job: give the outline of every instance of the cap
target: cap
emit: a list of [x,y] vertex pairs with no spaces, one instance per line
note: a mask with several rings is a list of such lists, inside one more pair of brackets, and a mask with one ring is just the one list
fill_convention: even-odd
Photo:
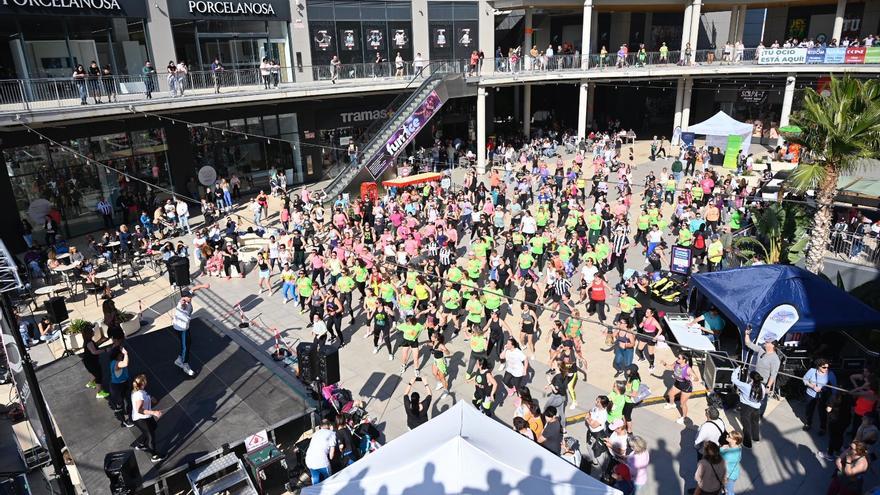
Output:
[[193,294],[191,290],[187,289],[182,289],[180,292],[181,297],[184,298],[182,297],[192,298],[193,296]]

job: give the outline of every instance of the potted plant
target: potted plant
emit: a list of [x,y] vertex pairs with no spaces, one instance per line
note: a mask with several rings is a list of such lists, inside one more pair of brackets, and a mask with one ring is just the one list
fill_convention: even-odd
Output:
[[119,314],[120,325],[123,331],[125,336],[129,336],[139,330],[141,325],[140,314],[125,311],[121,311]]
[[83,330],[93,326],[93,323],[82,319],[74,319],[66,330],[66,334],[64,338],[66,338],[69,349],[81,349],[84,345],[84,339],[82,335]]

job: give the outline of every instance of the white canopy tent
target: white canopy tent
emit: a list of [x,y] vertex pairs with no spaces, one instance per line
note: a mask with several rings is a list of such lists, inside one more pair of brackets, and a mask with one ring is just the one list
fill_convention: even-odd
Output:
[[318,485],[304,488],[302,495],[456,495],[461,494],[502,495],[620,495],[620,491],[612,488],[587,475],[566,461],[502,424],[483,415],[465,401],[460,401],[448,410],[415,429],[393,440],[375,452],[356,462]]
[[722,111],[718,111],[715,115],[700,123],[690,126],[686,132],[691,132],[698,135],[705,135],[707,145],[711,147],[716,146],[725,152],[727,147],[728,137],[735,134],[743,137],[741,150],[746,150],[747,154],[750,147],[753,129],[753,125],[737,121]]

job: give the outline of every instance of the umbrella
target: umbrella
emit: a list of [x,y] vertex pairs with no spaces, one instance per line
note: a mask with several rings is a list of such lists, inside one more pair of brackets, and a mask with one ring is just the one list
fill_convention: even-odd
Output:
[[797,134],[802,132],[801,128],[795,125],[788,125],[780,128],[779,131],[781,132],[793,134]]

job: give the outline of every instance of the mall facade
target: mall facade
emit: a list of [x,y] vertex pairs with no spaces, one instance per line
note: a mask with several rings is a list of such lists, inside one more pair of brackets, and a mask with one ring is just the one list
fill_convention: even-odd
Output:
[[[665,134],[724,109],[735,118],[779,124],[790,113],[795,85],[817,87],[823,78],[815,70],[792,84],[784,71],[764,76],[758,68],[732,76],[722,72],[688,78],[685,67],[675,74],[586,82],[576,70],[592,63],[602,46],[613,54],[623,44],[634,54],[642,44],[655,55],[662,43],[676,51],[689,44],[702,53],[716,53],[730,39],[748,46],[791,38],[820,40],[864,38],[880,31],[880,0],[828,2],[727,4],[716,1],[542,0],[369,0],[0,0],[0,121],[0,151],[8,172],[0,178],[0,207],[26,213],[44,199],[62,213],[62,234],[73,237],[101,229],[101,220],[93,211],[100,197],[116,198],[123,189],[136,194],[167,187],[188,195],[198,195],[197,170],[210,165],[222,176],[239,175],[254,190],[264,186],[273,170],[285,170],[292,185],[313,183],[334,176],[345,162],[344,147],[394,114],[394,100],[417,87],[392,77],[389,66],[374,61],[404,58],[410,71],[414,58],[463,66],[474,51],[484,53],[479,76],[469,79],[473,92],[449,100],[414,143],[429,144],[436,138],[462,137],[470,148],[484,149],[487,135],[529,131],[545,115],[569,129],[604,128],[608,119],[617,118],[640,135]],[[187,63],[193,83],[199,76],[210,85],[210,69],[216,59],[227,70],[227,78],[253,73],[264,58],[277,62],[283,89],[309,88],[299,93],[268,93],[244,102],[220,99],[196,107],[191,98],[156,100],[150,115],[127,111],[125,105],[78,107],[45,115],[20,106],[34,86],[69,85],[75,66],[94,62],[121,80],[139,81],[145,61],[150,60],[159,72],[156,80],[160,97],[169,89],[164,69],[170,60]],[[523,65],[513,69],[506,56],[511,48],[533,46],[542,54],[552,45],[556,62],[545,71]],[[330,86],[329,63],[334,54],[343,62],[342,78],[357,78],[357,84]],[[32,118],[56,144],[40,138],[18,124]],[[141,102],[143,97],[120,83],[120,100]],[[8,215],[0,221],[3,232],[16,231],[18,220]],[[136,182],[96,163],[103,163],[141,180]],[[85,160],[67,151],[69,147],[90,158]],[[567,70],[564,79],[551,69]],[[334,88],[320,94],[311,88]]]

